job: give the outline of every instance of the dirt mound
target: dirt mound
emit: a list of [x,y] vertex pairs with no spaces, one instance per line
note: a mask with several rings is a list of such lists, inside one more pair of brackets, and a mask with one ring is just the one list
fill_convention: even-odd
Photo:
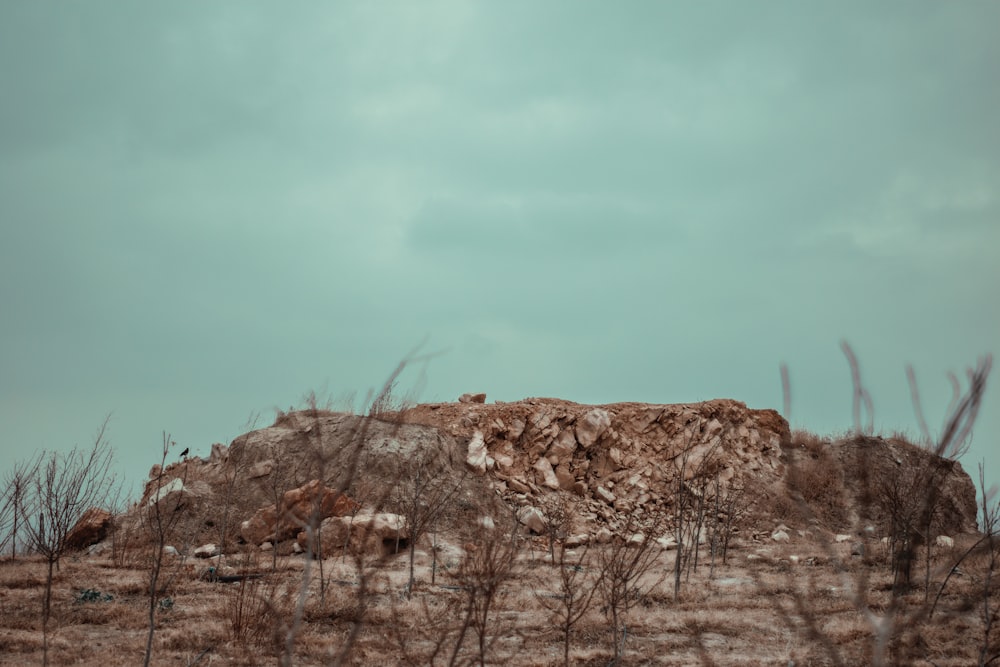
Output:
[[[876,507],[862,492],[859,480],[874,474],[884,486],[904,471],[925,469],[930,453],[903,443],[872,438],[861,441],[795,443],[786,421],[774,410],[754,410],[737,401],[721,399],[698,403],[666,405],[623,403],[595,406],[548,398],[531,398],[511,403],[460,402],[417,405],[405,411],[370,417],[314,410],[281,414],[274,425],[237,437],[229,447],[214,444],[211,457],[177,462],[161,472],[155,467],[139,507],[146,506],[168,483],[183,498],[184,524],[177,529],[192,542],[237,541],[239,524],[286,492],[316,478],[371,508],[390,509],[395,487],[417,471],[458,487],[445,521],[452,527],[475,523],[481,515],[497,511],[499,498],[513,511],[562,505],[571,509],[570,531],[593,535],[602,530],[620,534],[637,515],[670,515],[680,493],[700,498],[740,490],[758,511],[754,520],[766,531],[782,520],[794,519],[840,533],[861,520],[886,522],[892,519],[874,509],[858,514],[856,507]],[[950,533],[975,530],[975,493],[971,481],[957,463],[942,473],[941,524]],[[802,512],[801,495],[811,509]]]

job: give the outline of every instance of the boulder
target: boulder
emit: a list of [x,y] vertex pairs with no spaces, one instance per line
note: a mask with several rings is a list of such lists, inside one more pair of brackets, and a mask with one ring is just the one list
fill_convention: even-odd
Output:
[[486,393],[464,393],[459,398],[459,403],[473,403],[484,404],[486,400]]
[[775,530],[771,535],[771,539],[776,542],[783,543],[789,542],[789,537],[788,533],[783,530]]
[[277,542],[295,537],[309,520],[319,500],[319,521],[327,518],[344,516],[356,511],[359,505],[347,496],[322,485],[319,480],[315,479],[298,488],[285,492],[282,499],[280,514],[277,506],[273,504],[260,509],[249,519],[241,524],[240,535],[246,542],[258,545],[266,541]]
[[560,488],[560,483],[549,461],[545,458],[539,458],[533,466],[537,473],[541,484],[555,490]]
[[556,457],[556,465],[562,462],[570,461],[578,445],[577,441],[573,434],[570,430],[562,430],[549,448],[547,455]]
[[102,509],[94,507],[87,510],[70,530],[67,535],[65,545],[68,550],[79,550],[95,544],[103,540],[107,535],[112,519],[111,513]]
[[[399,514],[363,512],[353,516],[342,516],[327,518],[320,526],[320,541],[324,555],[340,554],[345,550],[351,554],[381,558],[408,548],[409,531],[405,518]],[[308,535],[303,531],[298,534],[296,544],[303,548],[308,547]]]
[[605,410],[601,408],[594,408],[587,412],[577,422],[575,428],[575,434],[577,442],[585,448],[588,448],[597,442],[611,424],[611,419],[609,413]]
[[935,544],[937,547],[948,548],[953,548],[955,543],[953,538],[945,535],[938,535],[935,540]]
[[544,515],[539,508],[533,506],[529,506],[521,509],[518,513],[518,518],[519,522],[527,527],[531,531],[536,534],[544,534],[546,531],[546,520]]
[[611,504],[615,502],[616,496],[610,491],[606,489],[602,486],[598,486],[595,492],[595,495],[606,503]]
[[468,444],[466,461],[468,466],[481,474],[486,473],[488,454],[487,449],[482,432],[477,430]]
[[195,549],[193,553],[194,557],[204,559],[219,555],[220,551],[217,545],[213,543],[208,543]]

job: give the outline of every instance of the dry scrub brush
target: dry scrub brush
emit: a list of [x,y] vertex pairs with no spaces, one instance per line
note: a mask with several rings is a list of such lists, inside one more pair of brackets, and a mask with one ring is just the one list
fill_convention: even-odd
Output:
[[[873,665],[910,664],[919,659],[932,660],[934,648],[925,641],[935,626],[943,626],[952,621],[961,624],[972,602],[966,592],[953,587],[949,609],[944,611],[945,588],[963,557],[932,552],[933,532],[944,503],[945,480],[958,457],[964,452],[981,403],[992,360],[987,356],[968,372],[968,387],[963,393],[957,389],[940,436],[934,438],[926,431],[912,370],[907,372],[911,380],[914,405],[928,444],[926,454],[909,460],[910,464],[890,473],[882,473],[872,433],[872,401],[862,382],[860,368],[852,349],[844,342],[843,348],[852,373],[855,434],[841,445],[852,447],[849,469],[857,475],[844,478],[842,488],[848,489],[855,506],[844,508],[855,522],[854,533],[863,539],[865,557],[861,563],[845,562],[828,541],[822,544],[829,562],[841,573],[843,587],[869,628],[870,643],[863,655]],[[805,455],[789,458],[789,489],[801,516],[811,524],[822,525],[821,519],[836,519],[841,510],[835,489],[839,471],[823,473],[829,457],[819,444],[806,442]],[[833,665],[846,664],[845,657],[825,631],[814,603],[816,590],[796,595],[793,610],[779,611],[792,630],[803,632]],[[880,526],[884,529],[890,548],[891,585],[881,595],[872,585],[879,576],[871,545]],[[917,547],[922,545],[925,569],[922,600],[911,595],[915,584],[910,576],[918,556]],[[980,603],[991,610],[993,592],[984,590]],[[937,572],[932,567],[935,555],[943,565]],[[986,578],[992,577],[996,564],[987,565]],[[788,409],[787,376],[783,371]],[[943,611],[934,617],[935,605]],[[983,645],[989,644],[989,629]],[[782,449],[794,449],[787,442]]]

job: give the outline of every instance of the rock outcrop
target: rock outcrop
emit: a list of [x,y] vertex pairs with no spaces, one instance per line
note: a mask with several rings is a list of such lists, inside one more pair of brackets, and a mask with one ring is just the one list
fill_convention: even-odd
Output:
[[[376,418],[313,410],[280,414],[274,425],[236,437],[230,446],[215,445],[207,459],[190,458],[159,471],[162,489],[151,479],[139,507],[177,497],[176,508],[192,514],[186,529],[195,541],[219,541],[219,526],[227,526],[233,536],[258,545],[268,541],[277,549],[302,546],[300,533],[323,478],[326,486],[322,491],[324,544],[375,551],[386,548],[375,543],[408,539],[397,529],[389,539],[374,517],[402,511],[394,494],[420,470],[423,479],[436,479],[455,489],[451,510],[441,515],[453,527],[469,527],[496,510],[499,500],[518,512],[526,530],[542,534],[561,513],[569,518],[558,533],[599,543],[633,537],[636,518],[670,514],[679,490],[695,499],[711,489],[741,489],[766,513],[768,501],[788,495],[788,478],[797,458],[787,422],[775,410],[754,410],[737,401],[721,399],[699,403],[668,405],[624,403],[595,406],[542,397],[488,405],[472,394],[463,402],[417,405],[401,413],[382,412]],[[958,531],[975,530],[975,490],[959,465],[951,465],[942,502],[954,514]],[[872,438],[867,447],[882,453],[879,465],[910,467],[931,455]],[[824,450],[824,459],[841,468],[845,481],[858,466],[853,444],[834,443]],[[289,510],[283,518],[274,503],[275,492],[286,492],[282,505]],[[770,537],[775,522],[765,515],[761,537]],[[841,534],[852,527],[845,521],[828,528]],[[362,546],[350,547],[352,534],[377,536],[361,538]],[[365,504],[361,512],[350,498],[356,498]],[[347,496],[336,496],[334,489],[343,489]]]
[[112,521],[111,512],[96,507],[87,509],[67,534],[65,545],[68,550],[80,550],[100,542],[106,537]]
[[[409,531],[404,517],[391,513],[381,513],[363,512],[353,516],[342,516],[329,518],[322,522],[320,529],[320,541],[323,553],[328,555],[339,554],[345,551],[353,555],[361,555],[378,558],[400,551],[408,546]],[[304,550],[308,544],[308,534],[303,530],[297,537],[297,542]]]
[[342,517],[357,511],[361,506],[345,495],[322,485],[319,479],[315,479],[298,488],[284,492],[280,506],[272,504],[257,510],[251,518],[243,522],[240,527],[240,535],[246,542],[259,545],[265,542],[278,542],[297,536],[315,512],[319,521],[332,517]]

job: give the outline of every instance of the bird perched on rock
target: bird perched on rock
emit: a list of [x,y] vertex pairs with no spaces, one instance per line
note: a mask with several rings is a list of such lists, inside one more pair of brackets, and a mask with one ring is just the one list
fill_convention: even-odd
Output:
[[189,448],[185,448],[181,453],[180,455],[181,457],[185,457],[187,456],[189,452]]

